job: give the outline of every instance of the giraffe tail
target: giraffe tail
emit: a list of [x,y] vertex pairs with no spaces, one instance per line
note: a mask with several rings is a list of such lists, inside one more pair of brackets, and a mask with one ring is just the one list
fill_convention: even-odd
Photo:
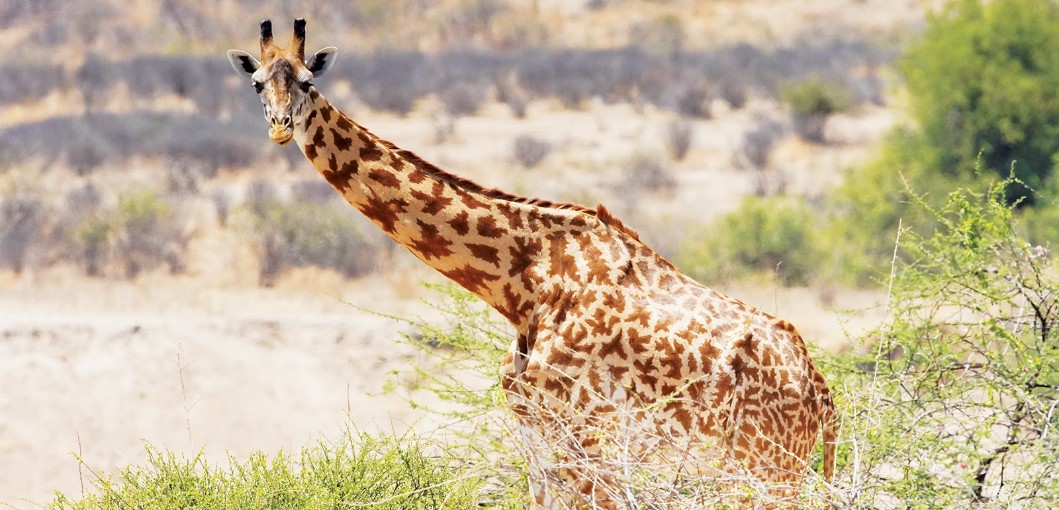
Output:
[[823,406],[822,413],[823,429],[822,433],[823,445],[823,477],[829,484],[833,479],[836,463],[837,419],[837,415],[834,403],[831,394],[826,389],[822,399]]

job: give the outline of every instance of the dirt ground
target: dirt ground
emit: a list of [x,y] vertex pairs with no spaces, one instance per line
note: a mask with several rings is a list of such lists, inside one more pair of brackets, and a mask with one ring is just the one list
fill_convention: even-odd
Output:
[[254,450],[291,450],[341,432],[347,423],[368,431],[404,431],[419,418],[400,397],[380,396],[390,370],[407,364],[415,349],[392,341],[408,327],[357,308],[408,315],[416,302],[411,296],[396,297],[392,289],[404,286],[381,276],[350,282],[348,292],[334,293],[325,288],[294,289],[283,283],[273,289],[215,287],[205,280],[144,277],[134,282],[63,279],[48,274],[31,281],[6,281],[0,291],[0,389],[0,455],[0,502],[25,506],[46,500],[53,489],[75,495],[91,480],[88,471],[80,468],[73,455],[78,453],[92,470],[107,472],[145,459],[143,442],[191,455],[202,447],[210,461],[223,461],[227,455],[242,457]]

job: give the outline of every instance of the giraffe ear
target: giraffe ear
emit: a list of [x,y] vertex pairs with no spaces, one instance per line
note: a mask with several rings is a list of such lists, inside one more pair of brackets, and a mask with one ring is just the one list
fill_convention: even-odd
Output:
[[228,50],[227,57],[231,65],[236,72],[250,77],[259,68],[260,64],[254,57],[243,51],[232,49],[234,50]]
[[327,72],[332,67],[338,49],[334,47],[327,47],[316,52],[313,56],[306,60],[305,64],[307,69],[312,72],[314,78],[318,78]]

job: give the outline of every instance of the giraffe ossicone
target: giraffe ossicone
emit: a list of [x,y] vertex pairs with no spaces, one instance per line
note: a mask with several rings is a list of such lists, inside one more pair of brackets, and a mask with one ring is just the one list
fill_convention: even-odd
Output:
[[335,48],[324,48],[307,59],[304,54],[305,21],[298,19],[288,48],[275,46],[269,20],[261,22],[261,60],[235,49],[227,53],[234,70],[250,79],[262,102],[271,140],[279,144],[295,141],[318,172],[351,204],[389,236],[427,264],[481,298],[512,323],[517,333],[499,373],[524,442],[530,473],[531,505],[540,508],[593,507],[614,508],[628,506],[616,464],[646,469],[659,476],[727,479],[737,474],[766,485],[768,494],[784,497],[796,492],[807,472],[819,434],[824,438],[823,478],[832,479],[835,461],[835,409],[827,384],[793,326],[692,280],[640,241],[637,235],[601,206],[595,209],[522,197],[484,187],[441,170],[413,154],[375,136],[332,105],[312,84],[334,64]]

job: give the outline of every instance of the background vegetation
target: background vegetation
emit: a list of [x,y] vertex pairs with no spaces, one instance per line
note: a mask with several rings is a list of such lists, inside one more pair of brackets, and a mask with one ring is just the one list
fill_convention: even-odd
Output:
[[[998,178],[1015,177],[1005,189],[1005,203],[1019,206],[1016,218],[1025,218],[1020,227],[1034,243],[1050,246],[1059,241],[1051,221],[1057,209],[1053,171],[1059,146],[1059,98],[1055,84],[1059,77],[1059,54],[1049,49],[1059,45],[1059,7],[1047,0],[1002,0],[986,4],[973,0],[957,0],[929,17],[926,28],[895,62],[906,94],[910,122],[897,127],[887,136],[876,160],[852,169],[845,180],[822,201],[800,207],[809,214],[792,214],[781,206],[758,208],[758,198],[749,198],[744,206],[710,227],[700,241],[683,251],[684,267],[705,278],[749,272],[773,273],[777,263],[770,254],[781,253],[786,264],[786,283],[822,281],[869,286],[883,278],[900,224],[926,235],[938,225],[924,208],[913,206],[913,194],[937,208],[952,189],[966,186],[983,190]],[[813,76],[789,83],[783,91],[794,116],[795,130],[807,139],[818,138],[819,117],[833,114],[846,104],[848,93],[838,84]],[[772,137],[767,127],[746,135],[739,161],[754,169],[765,167]],[[760,215],[775,215],[774,223],[785,222],[785,236],[766,243],[754,238],[768,229],[733,228],[740,222],[765,223]],[[714,246],[713,251],[701,251],[701,246]]]

